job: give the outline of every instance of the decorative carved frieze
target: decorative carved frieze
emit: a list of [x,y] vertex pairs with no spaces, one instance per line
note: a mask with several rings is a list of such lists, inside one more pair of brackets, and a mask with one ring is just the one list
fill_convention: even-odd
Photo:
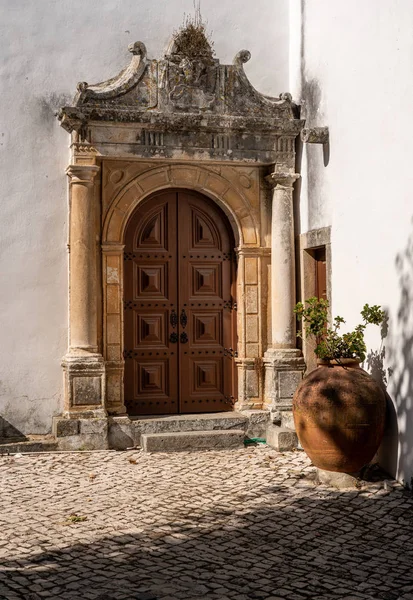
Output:
[[[266,163],[283,162],[293,167],[295,154],[294,141],[305,123],[298,118],[298,110],[287,92],[274,99],[259,93],[250,83],[244,71],[244,64],[251,58],[248,50],[241,50],[235,57],[232,65],[223,65],[214,57],[208,40],[196,51],[188,51],[176,42],[176,35],[164,56],[158,60],[147,58],[147,52],[143,42],[137,42],[129,47],[132,57],[130,64],[116,77],[95,85],[80,83],[72,105],[63,107],[58,116],[64,129],[78,132],[76,152],[91,152],[94,147],[101,155],[114,155],[113,145],[119,156],[119,142],[123,143],[123,152],[128,155],[173,158],[215,159],[235,161],[244,160]],[[121,125],[116,134],[112,129],[114,123]]]

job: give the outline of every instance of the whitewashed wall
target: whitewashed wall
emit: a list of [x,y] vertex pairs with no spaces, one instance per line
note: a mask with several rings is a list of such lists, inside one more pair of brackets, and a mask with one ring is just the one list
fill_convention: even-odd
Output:
[[377,377],[384,376],[388,381],[388,392],[394,403],[393,421],[380,452],[381,462],[392,473],[410,485],[413,474],[413,151],[411,140],[413,135],[413,14],[411,0],[349,0],[342,2],[327,0],[291,0],[291,88],[306,101],[309,125],[329,125],[331,142],[329,164],[324,166],[322,147],[309,144],[303,151],[303,190],[301,202],[301,221],[302,231],[332,224],[333,312],[347,318],[349,326],[355,326],[364,302],[382,304],[389,312],[389,332],[381,343],[379,331],[371,331],[367,337],[375,359],[373,371]]
[[[68,161],[68,134],[59,127],[54,115],[56,110],[72,98],[78,81],[99,82],[115,75],[129,62],[128,43],[140,40],[146,44],[150,58],[160,56],[173,31],[181,25],[185,13],[194,13],[192,0],[43,0],[0,0],[0,245],[0,336],[0,417],[24,433],[43,433],[50,430],[52,415],[61,412],[62,380],[60,361],[66,350],[67,338],[67,195],[64,171]],[[242,47],[251,50],[252,59],[245,67],[253,83],[261,92],[275,95],[288,89],[288,0],[258,0],[253,3],[243,0],[202,0],[202,13],[213,33],[216,55],[224,62],[230,62]]]

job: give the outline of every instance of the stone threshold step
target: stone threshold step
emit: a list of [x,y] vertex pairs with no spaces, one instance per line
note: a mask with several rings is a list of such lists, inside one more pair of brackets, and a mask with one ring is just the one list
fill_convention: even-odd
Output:
[[0,443],[0,455],[4,455],[20,453],[45,452],[53,451],[58,449],[58,443],[53,437],[49,436],[43,438],[40,436],[32,439],[29,435],[27,440],[23,442],[10,441],[6,443]]
[[141,438],[142,450],[146,452],[170,452],[194,450],[221,449],[238,448],[243,447],[245,435],[244,430],[238,429],[230,430],[194,431],[177,432],[155,433],[144,433]]
[[208,413],[177,415],[168,415],[141,417],[131,417],[131,424],[134,429],[142,434],[151,433],[202,431],[241,429],[245,430],[248,424],[248,418],[240,413],[234,412],[223,412],[221,413]]

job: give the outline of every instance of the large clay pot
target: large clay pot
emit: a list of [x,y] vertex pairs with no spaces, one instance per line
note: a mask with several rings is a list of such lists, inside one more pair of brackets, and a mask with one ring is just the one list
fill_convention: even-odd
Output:
[[378,448],[384,432],[386,401],[384,392],[371,376],[359,367],[359,361],[352,359],[342,359],[338,362],[334,361],[319,361],[319,366],[305,377],[295,393],[293,401],[293,411],[295,426],[301,445],[315,466],[324,470],[351,473],[357,472],[372,459]]

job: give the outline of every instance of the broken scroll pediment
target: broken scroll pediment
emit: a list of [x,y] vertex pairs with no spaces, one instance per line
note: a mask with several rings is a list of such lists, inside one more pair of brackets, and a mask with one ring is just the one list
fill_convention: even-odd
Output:
[[63,108],[59,116],[63,126],[72,131],[71,121],[99,120],[131,122],[140,120],[145,113],[170,115],[175,114],[213,115],[232,117],[250,117],[262,119],[277,119],[290,120],[296,118],[294,105],[290,94],[281,94],[279,98],[272,98],[259,93],[250,83],[244,70],[244,65],[250,58],[250,53],[246,50],[240,51],[235,57],[232,65],[222,65],[214,56],[211,46],[206,37],[197,45],[183,44],[179,36],[182,32],[178,36],[174,36],[164,56],[160,59],[148,59],[145,44],[138,41],[128,47],[132,57],[129,65],[116,76],[104,82],[92,85],[84,82],[78,84],[76,95],[72,106]]

